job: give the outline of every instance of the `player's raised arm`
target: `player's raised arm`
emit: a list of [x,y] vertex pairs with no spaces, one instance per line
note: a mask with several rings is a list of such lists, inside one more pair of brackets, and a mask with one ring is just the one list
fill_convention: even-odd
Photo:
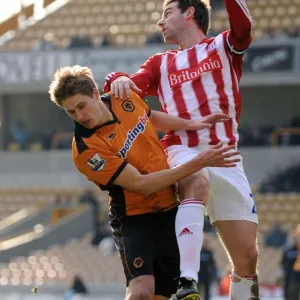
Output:
[[159,84],[160,76],[160,65],[161,55],[157,54],[149,58],[140,68],[137,73],[130,76],[127,74],[120,72],[115,72],[111,73],[106,76],[106,82],[104,87],[104,91],[107,92],[111,91],[116,97],[122,99],[130,96],[130,91],[131,89],[138,94],[141,98],[145,97],[148,93],[152,95],[157,95],[157,89]]
[[252,24],[252,18],[249,11],[245,0],[225,0],[225,4],[229,19],[230,25],[230,29],[229,34],[227,40],[227,44],[232,54],[242,55],[249,46],[252,40],[251,34]]

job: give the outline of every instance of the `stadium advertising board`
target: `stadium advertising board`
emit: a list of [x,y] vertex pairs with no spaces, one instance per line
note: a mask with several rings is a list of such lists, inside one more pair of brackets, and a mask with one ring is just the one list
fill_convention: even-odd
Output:
[[104,79],[107,74],[113,71],[121,71],[129,73],[135,72],[149,57],[155,53],[163,51],[161,47],[156,48],[148,48],[141,51],[134,49],[126,49],[121,51],[117,49],[105,50],[62,51],[52,52],[7,53],[0,53],[0,80],[1,84],[30,84],[40,82],[48,82],[53,79],[53,75],[57,68],[66,66],[75,65],[87,66],[92,69],[94,76],[98,79]]
[[[0,81],[1,91],[12,92],[16,88],[27,87],[34,91],[45,90],[52,79],[54,73],[57,68],[76,64],[90,67],[92,70],[97,81],[102,82],[107,74],[113,71],[122,71],[130,74],[136,72],[143,63],[151,56],[156,53],[163,52],[167,49],[163,44],[162,46],[149,47],[141,49],[96,49],[77,51],[38,52],[18,53],[0,53]],[[244,66],[243,68],[245,75],[242,80],[247,81],[247,75],[260,74],[259,81],[261,83],[269,79],[263,74],[268,73],[274,75],[284,72],[288,74],[300,75],[300,71],[296,66],[298,61],[300,67],[300,43],[275,44],[271,43],[267,44],[255,44],[250,47],[245,54],[244,59]]]
[[243,68],[244,72],[253,72],[257,73],[264,72],[271,72],[292,71],[294,68],[294,59],[295,47],[290,45],[285,45],[281,46],[277,46],[261,47],[249,48],[246,52],[244,58],[244,64]]

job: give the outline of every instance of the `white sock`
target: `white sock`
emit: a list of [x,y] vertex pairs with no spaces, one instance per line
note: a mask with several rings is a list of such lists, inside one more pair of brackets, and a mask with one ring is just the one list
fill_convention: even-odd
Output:
[[198,283],[198,273],[200,269],[200,254],[202,246],[203,240],[203,230],[205,209],[203,201],[196,199],[192,198],[183,200],[179,206],[176,218],[175,227],[177,239],[180,255],[180,263],[181,277],[185,277],[189,279],[194,279]]
[[235,277],[240,279],[240,281],[238,282],[232,282],[231,280],[230,289],[230,299],[233,300],[259,300],[258,284],[257,277],[257,276],[251,278],[249,277],[241,277],[233,273],[232,272],[231,277]]

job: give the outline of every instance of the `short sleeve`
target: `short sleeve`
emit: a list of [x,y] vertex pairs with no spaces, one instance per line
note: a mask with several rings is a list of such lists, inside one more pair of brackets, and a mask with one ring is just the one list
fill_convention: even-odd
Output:
[[135,92],[131,91],[130,99],[135,103],[139,103],[146,112],[148,116],[148,118],[151,114],[151,110],[150,108]]
[[78,170],[83,174],[91,181],[106,186],[113,184],[116,179],[128,163],[126,161],[114,153],[110,150],[104,150],[88,149],[83,152],[79,154],[75,159],[74,157],[74,162]]

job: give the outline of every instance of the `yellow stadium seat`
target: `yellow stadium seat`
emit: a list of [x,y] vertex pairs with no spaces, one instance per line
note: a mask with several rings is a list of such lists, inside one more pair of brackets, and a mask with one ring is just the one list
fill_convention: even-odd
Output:
[[9,143],[7,149],[8,151],[13,152],[20,151],[20,145],[16,143]]
[[29,145],[29,151],[33,152],[37,152],[42,150],[42,144],[40,143],[33,143]]

